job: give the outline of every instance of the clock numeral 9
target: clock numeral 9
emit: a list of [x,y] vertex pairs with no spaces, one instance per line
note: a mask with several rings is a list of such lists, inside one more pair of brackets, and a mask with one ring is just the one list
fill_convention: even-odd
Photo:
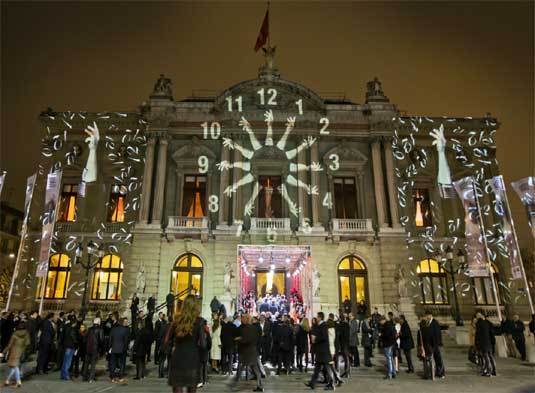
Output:
[[198,162],[199,170],[200,173],[207,173],[209,168],[209,162],[208,157],[203,155],[198,158]]
[[210,195],[208,202],[209,202],[209,211],[213,213],[214,213],[218,212],[219,208],[219,199],[217,195]]
[[329,168],[333,171],[335,171],[339,169],[340,165],[339,161],[339,157],[338,155],[333,153],[329,157],[330,160],[332,160],[332,162],[329,166]]
[[[219,122],[212,122],[210,125],[210,133],[211,139],[217,139],[220,137],[221,131],[221,126]],[[200,125],[203,129],[203,135],[204,139],[208,139],[208,122],[205,122]]]
[[[238,97],[234,99],[234,100],[237,104],[237,106],[238,112],[242,112],[242,96],[238,96]],[[231,112],[233,111],[233,102],[233,98],[234,97],[230,96],[226,98],[226,99],[228,106],[228,111]]]
[[327,130],[327,126],[328,128],[330,122],[329,121],[327,117],[324,117],[320,119],[319,123],[324,125],[323,126],[320,131],[320,135],[329,135],[330,132]]
[[[270,95],[269,100],[268,98],[267,105],[273,106],[278,104],[275,100],[277,96],[277,90],[273,88],[271,88],[267,90],[267,94]],[[260,103],[261,105],[265,105],[265,89],[263,88],[257,91],[258,92],[256,93],[260,95]]]

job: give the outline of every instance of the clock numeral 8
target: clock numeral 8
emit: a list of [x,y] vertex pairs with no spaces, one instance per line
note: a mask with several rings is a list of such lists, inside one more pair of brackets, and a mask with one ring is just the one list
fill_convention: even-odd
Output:
[[219,199],[217,195],[210,195],[208,202],[209,202],[209,211],[213,213],[214,213],[218,212],[219,208]]

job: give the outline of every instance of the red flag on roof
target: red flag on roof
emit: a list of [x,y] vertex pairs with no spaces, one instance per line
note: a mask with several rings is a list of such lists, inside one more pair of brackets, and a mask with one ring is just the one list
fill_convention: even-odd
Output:
[[269,8],[266,12],[260,31],[256,41],[256,43],[254,48],[255,52],[257,51],[266,44],[269,34]]

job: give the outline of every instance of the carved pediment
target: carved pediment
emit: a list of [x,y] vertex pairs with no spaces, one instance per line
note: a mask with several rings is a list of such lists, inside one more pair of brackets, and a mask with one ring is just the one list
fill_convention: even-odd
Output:
[[355,163],[359,164],[364,165],[368,160],[367,156],[362,153],[358,148],[351,146],[345,143],[341,143],[328,151],[323,157],[323,160],[326,161],[330,160],[330,156],[333,154],[337,154],[341,163]]
[[190,142],[176,150],[172,155],[173,160],[177,163],[180,163],[192,161],[192,160],[196,162],[200,156],[207,156],[210,162],[216,159],[216,156],[213,151],[206,146],[201,143],[197,138],[193,138]]

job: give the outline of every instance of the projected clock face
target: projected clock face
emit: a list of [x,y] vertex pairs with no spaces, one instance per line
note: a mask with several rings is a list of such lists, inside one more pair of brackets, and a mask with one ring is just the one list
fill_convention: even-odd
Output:
[[[224,190],[224,197],[231,197],[241,188],[249,184],[253,184],[252,194],[244,204],[244,216],[252,216],[260,193],[264,191],[264,202],[266,206],[266,217],[270,219],[269,205],[272,193],[276,190],[287,207],[290,214],[295,217],[301,217],[300,227],[306,232],[310,230],[309,219],[303,216],[301,209],[291,195],[290,189],[299,188],[309,195],[321,197],[318,186],[310,184],[301,179],[309,176],[298,176],[304,172],[323,172],[325,167],[319,162],[312,162],[308,165],[297,160],[298,154],[304,153],[316,143],[319,137],[329,135],[329,120],[326,116],[319,119],[317,132],[315,136],[309,135],[301,139],[295,140],[291,135],[299,118],[304,112],[304,101],[301,97],[285,108],[279,108],[277,99],[279,92],[274,87],[262,87],[257,92],[255,106],[252,110],[258,112],[257,104],[266,108],[263,114],[265,126],[254,128],[247,118],[253,118],[252,113],[248,115],[245,109],[243,96],[227,96],[224,101],[225,109],[229,112],[238,112],[239,116],[236,126],[246,134],[246,143],[239,143],[231,138],[222,136],[222,128],[219,122],[205,122],[201,124],[204,139],[222,140],[223,149],[239,152],[239,159],[232,161],[221,161],[216,164],[216,168],[221,172],[228,171],[234,168],[240,169],[241,176]],[[268,149],[277,150],[278,155],[284,162],[285,169],[279,184],[262,183],[253,172],[253,160],[263,154]],[[336,154],[331,154],[326,163],[331,171],[337,171],[340,167],[340,157]],[[209,169],[209,158],[203,155],[198,158],[199,173],[207,173]],[[213,213],[217,212],[219,208],[219,199],[217,195],[210,195],[208,203],[209,211]],[[276,121],[285,121],[285,127],[279,138],[274,136],[273,125]],[[332,195],[327,191],[323,196],[323,205],[330,209],[332,205]],[[243,223],[236,220],[235,224]]]

